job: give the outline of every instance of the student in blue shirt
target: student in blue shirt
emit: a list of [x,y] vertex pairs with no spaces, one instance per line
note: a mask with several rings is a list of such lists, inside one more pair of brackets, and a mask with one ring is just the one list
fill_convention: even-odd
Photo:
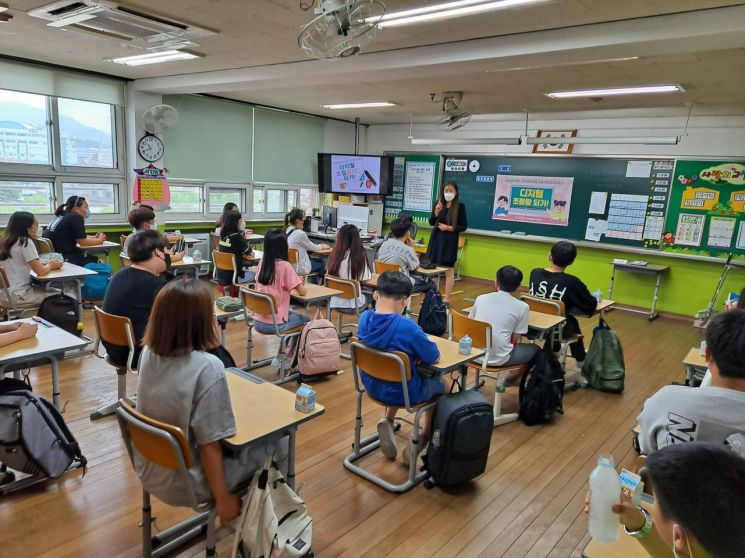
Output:
[[[417,364],[431,365],[441,357],[437,346],[415,322],[401,314],[408,305],[413,286],[410,280],[404,273],[388,271],[380,275],[374,295],[376,309],[364,312],[360,317],[358,337],[362,342],[376,349],[387,351],[401,351],[408,355],[411,367],[411,379],[408,383],[409,400],[412,405],[444,394],[444,385],[441,378],[423,376],[417,368]],[[377,425],[382,453],[389,459],[395,459],[398,450],[394,434],[393,423],[398,409],[404,405],[403,390],[400,382],[392,382],[375,379],[361,371],[361,378],[367,392],[375,399],[387,405],[384,418]],[[424,414],[422,422],[422,435],[412,453],[416,456],[426,446],[430,437],[433,413],[431,409]],[[402,458],[407,466],[410,453],[405,449],[402,453]]]

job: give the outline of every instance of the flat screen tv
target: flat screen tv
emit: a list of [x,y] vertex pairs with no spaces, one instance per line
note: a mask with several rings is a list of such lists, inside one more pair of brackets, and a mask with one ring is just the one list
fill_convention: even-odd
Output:
[[319,190],[328,193],[366,195],[387,195],[391,193],[393,173],[393,158],[384,156],[354,155],[319,153],[318,158]]

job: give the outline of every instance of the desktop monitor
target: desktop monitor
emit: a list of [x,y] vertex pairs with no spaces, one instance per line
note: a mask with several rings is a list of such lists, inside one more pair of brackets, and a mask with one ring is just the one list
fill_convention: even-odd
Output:
[[337,224],[337,208],[329,206],[323,206],[322,222],[322,226],[336,228]]

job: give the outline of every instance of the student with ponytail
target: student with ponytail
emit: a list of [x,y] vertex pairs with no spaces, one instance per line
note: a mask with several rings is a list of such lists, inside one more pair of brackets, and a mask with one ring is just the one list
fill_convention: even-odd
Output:
[[96,257],[84,255],[82,248],[101,245],[106,239],[105,233],[101,233],[91,236],[87,235],[85,229],[85,219],[89,218],[91,214],[88,203],[83,196],[70,196],[63,205],[59,206],[55,213],[55,217],[44,232],[43,237],[52,241],[55,251],[61,253],[65,260],[80,266],[98,261]]
[[296,271],[299,275],[318,274],[310,278],[311,282],[318,283],[325,269],[325,263],[323,259],[319,258],[312,258],[308,256],[308,251],[317,251],[330,248],[326,243],[316,244],[309,240],[308,236],[303,228],[305,214],[301,208],[294,208],[285,217],[285,232],[288,238],[288,244],[289,248],[297,249],[298,255],[298,259]]

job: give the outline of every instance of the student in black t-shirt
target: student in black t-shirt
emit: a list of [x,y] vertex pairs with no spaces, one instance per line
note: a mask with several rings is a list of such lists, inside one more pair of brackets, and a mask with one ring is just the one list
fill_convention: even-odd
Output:
[[[567,241],[560,241],[553,246],[549,256],[550,266],[546,268],[537,268],[532,271],[530,277],[530,294],[534,296],[556,300],[564,301],[567,318],[563,333],[567,336],[581,333],[578,321],[575,316],[588,316],[595,312],[597,305],[597,300],[579,278],[565,272],[566,268],[574,262],[577,256],[577,250],[575,245]],[[569,346],[572,355],[580,368],[587,356],[582,338]]]
[[[236,279],[237,284],[249,282],[255,280],[255,273],[250,271],[244,271],[244,265],[251,261],[252,253],[252,249],[245,237],[246,226],[244,221],[240,212],[236,211],[231,211],[222,215],[222,224],[220,234],[220,241],[218,247],[220,252],[233,254],[238,267]],[[221,285],[230,285],[233,281],[233,277],[231,272],[218,269],[217,277],[218,281]]]
[[[166,238],[156,230],[148,230],[134,234],[128,245],[128,256],[132,264],[128,267],[124,267],[114,274],[107,289],[102,309],[108,313],[120,316],[129,317],[133,325],[135,340],[135,350],[132,362],[135,367],[139,359],[141,348],[140,346],[156,295],[166,283],[166,279],[162,275],[168,267],[170,258],[166,251]],[[127,364],[128,348],[108,345],[104,343],[108,355],[114,363],[122,365]]]
[[52,241],[55,251],[61,253],[65,260],[77,265],[82,265],[99,261],[95,256],[85,256],[83,250],[78,245],[84,248],[101,245],[106,239],[105,233],[101,233],[91,236],[87,235],[85,229],[85,221],[91,214],[88,204],[85,198],[81,196],[70,196],[64,204],[58,207],[55,213],[55,217],[44,232],[43,236]]

